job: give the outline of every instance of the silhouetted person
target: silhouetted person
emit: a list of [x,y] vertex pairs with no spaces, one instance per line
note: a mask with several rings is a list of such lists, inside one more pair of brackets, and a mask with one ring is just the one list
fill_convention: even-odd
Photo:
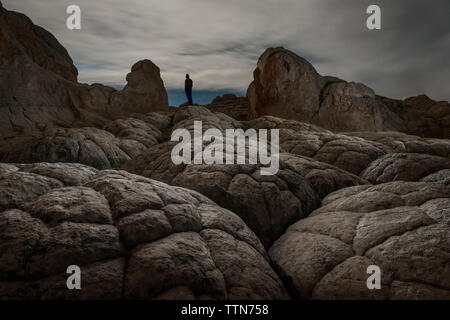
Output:
[[190,79],[189,74],[186,74],[185,86],[185,90],[188,101],[191,106],[193,103],[192,99],[192,95],[193,81]]

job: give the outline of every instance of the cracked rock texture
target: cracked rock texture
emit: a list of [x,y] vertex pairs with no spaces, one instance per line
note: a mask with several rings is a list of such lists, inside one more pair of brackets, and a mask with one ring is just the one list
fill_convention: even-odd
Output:
[[20,163],[49,162],[76,162],[102,169],[117,167],[156,144],[161,137],[161,132],[154,126],[141,120],[130,118],[111,121],[106,123],[103,130],[91,127],[75,128],[51,128],[39,134],[22,139],[20,145],[6,151],[3,157],[3,161]]
[[[450,260],[449,223],[450,213],[448,209],[450,192],[448,185],[437,183],[409,182],[397,181],[375,186],[357,186],[343,189],[329,195],[322,202],[323,206],[313,212],[311,216],[292,225],[286,232],[269,250],[275,268],[292,295],[299,298],[332,299],[448,299],[450,291]],[[378,265],[381,270],[381,290],[368,290],[366,286],[367,275],[366,270],[369,265]]]
[[405,181],[417,181],[429,175],[437,173],[445,169],[450,169],[450,159],[423,154],[417,154],[413,153],[409,154],[399,153],[393,153],[381,157],[374,161],[361,173],[361,177],[374,184],[382,183],[400,180]]
[[[67,186],[60,180],[48,178],[50,168],[46,164],[37,164],[33,166],[17,166],[18,170],[2,174],[2,181],[9,181],[9,191],[18,195],[22,193],[21,186],[12,183],[18,174],[27,175],[31,181],[26,185],[31,188],[35,182],[35,192],[19,198],[1,197],[3,201],[0,216],[0,298],[53,299],[139,299],[157,298],[184,299],[190,298],[207,299],[286,299],[288,296],[280,280],[271,267],[266,253],[259,240],[237,215],[220,207],[199,193],[127,173],[123,171],[97,171],[80,165],[60,164],[54,165],[55,169],[67,167],[68,172],[84,174],[88,181],[82,185]],[[82,271],[82,290],[68,291],[65,285],[67,278],[65,272],[68,265],[79,265]],[[46,169],[39,174],[28,172]]]
[[[0,166],[0,227],[3,233],[0,261],[4,276],[0,282],[0,298],[121,299],[228,299],[449,299],[449,245],[450,207],[448,141],[394,133],[369,133],[335,134],[314,125],[269,116],[242,123],[227,115],[199,106],[185,106],[171,112],[154,113],[106,122],[101,129],[91,128],[57,129],[58,135],[40,139],[39,146],[21,145],[27,152],[15,153],[22,156]],[[195,121],[202,120],[202,132],[213,128],[224,134],[228,128],[280,129],[279,171],[273,176],[260,175],[261,165],[244,164],[224,165],[173,164],[170,153],[178,141],[170,141],[170,135],[177,129],[187,129],[193,138]],[[80,265],[84,273],[84,292],[70,293],[65,288],[67,262]],[[367,290],[367,268],[377,264],[382,270],[382,290]],[[16,163],[43,161],[82,161],[97,168],[75,163]],[[97,171],[120,165],[128,171]],[[32,152],[42,158],[28,160]],[[222,141],[205,142],[205,147]],[[149,280],[148,272],[156,275]],[[269,258],[264,248],[269,248]]]

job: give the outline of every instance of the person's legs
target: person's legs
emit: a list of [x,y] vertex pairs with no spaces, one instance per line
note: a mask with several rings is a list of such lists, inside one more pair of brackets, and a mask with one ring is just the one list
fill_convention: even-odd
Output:
[[189,103],[192,105],[193,104],[192,97],[192,90],[189,90],[188,99]]
[[192,97],[192,90],[188,89],[184,90],[186,91],[186,95],[188,100],[188,102],[191,106],[193,104]]

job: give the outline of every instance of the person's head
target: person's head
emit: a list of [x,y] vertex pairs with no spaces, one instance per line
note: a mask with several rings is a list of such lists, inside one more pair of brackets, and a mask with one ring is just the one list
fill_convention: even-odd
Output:
[[186,79],[189,79],[189,74],[186,74]]

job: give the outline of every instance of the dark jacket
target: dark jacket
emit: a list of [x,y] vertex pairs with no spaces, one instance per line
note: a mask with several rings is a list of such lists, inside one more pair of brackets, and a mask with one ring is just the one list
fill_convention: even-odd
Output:
[[185,89],[190,90],[192,90],[193,85],[193,81],[190,79],[186,79],[185,82]]

